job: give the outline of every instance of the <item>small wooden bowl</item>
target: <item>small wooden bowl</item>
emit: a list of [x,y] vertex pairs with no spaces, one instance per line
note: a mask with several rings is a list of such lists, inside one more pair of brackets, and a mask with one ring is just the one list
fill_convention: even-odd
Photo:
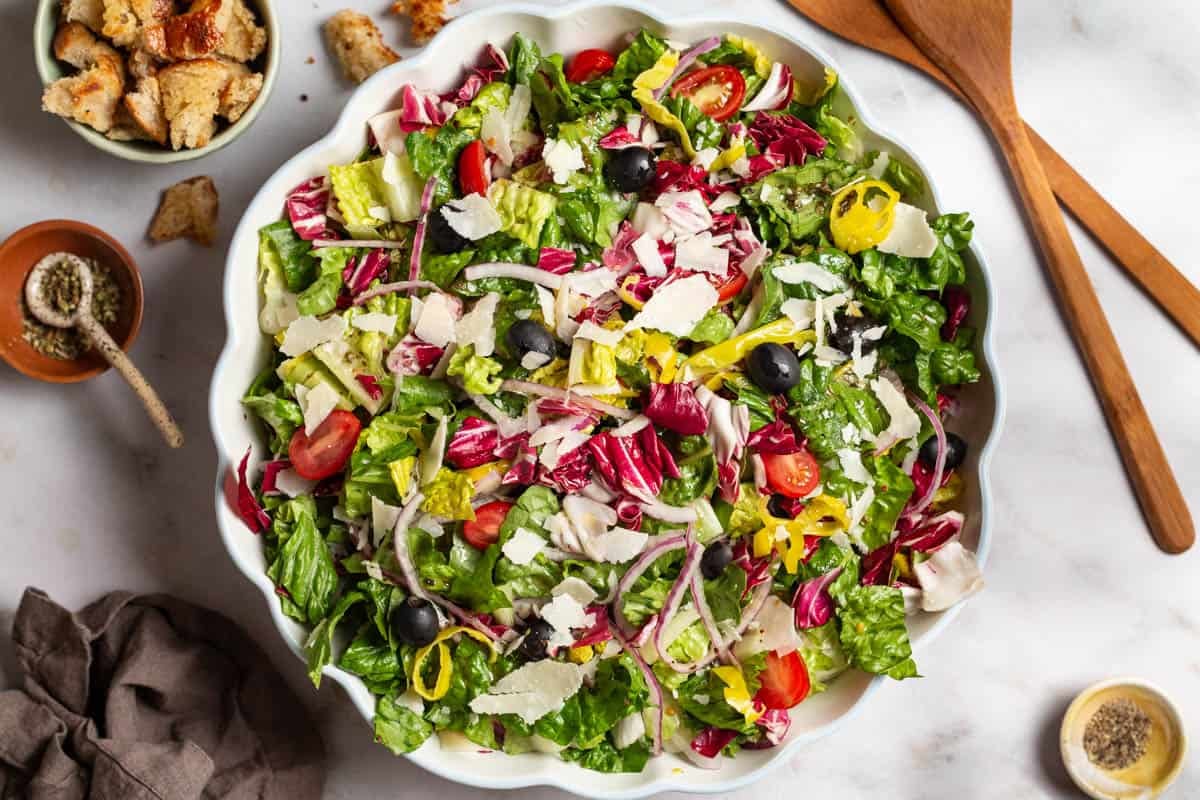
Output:
[[27,276],[37,262],[53,252],[67,252],[97,261],[110,269],[121,290],[122,302],[117,321],[108,330],[123,351],[128,351],[136,339],[141,324],[143,308],[143,288],[139,272],[133,259],[123,246],[103,231],[82,222],[67,220],[48,220],[28,226],[11,235],[0,247],[0,356],[14,368],[30,377],[47,382],[68,383],[80,382],[101,374],[109,368],[108,362],[92,351],[77,360],[66,361],[50,358],[41,354],[23,339],[22,297]]

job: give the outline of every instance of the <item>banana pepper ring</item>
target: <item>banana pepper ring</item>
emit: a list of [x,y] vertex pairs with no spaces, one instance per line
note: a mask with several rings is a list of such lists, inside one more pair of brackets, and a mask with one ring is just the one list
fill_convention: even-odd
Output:
[[[895,219],[895,208],[900,198],[899,193],[886,183],[878,180],[866,180],[847,185],[834,195],[830,215],[830,227],[836,246],[850,254],[855,254],[874,246],[885,240],[893,227]],[[868,201],[872,189],[882,193],[882,199],[876,194]]]
[[766,343],[792,344],[797,346],[815,341],[815,333],[810,330],[799,330],[791,320],[785,317],[714,346],[709,347],[693,355],[682,364],[676,376],[676,380],[692,380],[706,376],[739,363],[758,345]]
[[[848,529],[849,521],[845,504],[837,498],[822,494],[808,500],[803,510],[796,518],[791,520],[774,517],[768,509],[768,497],[761,498],[759,504],[759,516],[765,526],[754,535],[753,550],[756,557],[768,555],[772,549],[778,550],[789,573],[795,574],[805,551],[805,536],[827,537]],[[786,534],[786,540],[780,540],[775,533],[782,527]]]
[[[412,685],[415,692],[421,697],[430,701],[439,700],[448,693],[453,672],[453,665],[449,648],[444,641],[457,634],[465,634],[488,646],[491,654],[489,661],[495,662],[496,652],[490,640],[480,631],[464,626],[451,626],[441,631],[432,642],[418,650],[414,657],[412,672]],[[432,688],[428,687],[424,680],[423,669],[425,661],[436,647],[439,661],[437,677]]]

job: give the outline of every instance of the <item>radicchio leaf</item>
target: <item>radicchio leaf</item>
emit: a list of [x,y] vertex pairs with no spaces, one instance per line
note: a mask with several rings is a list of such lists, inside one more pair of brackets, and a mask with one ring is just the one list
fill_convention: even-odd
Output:
[[794,429],[788,424],[782,420],[777,420],[751,433],[747,442],[747,446],[750,450],[762,453],[785,455],[793,454],[799,452],[803,449],[796,439]]
[[707,758],[716,758],[721,752],[737,735],[737,731],[714,727],[709,727],[700,732],[691,742],[691,747],[694,751]]
[[426,374],[436,365],[443,355],[443,349],[423,341],[412,334],[408,334],[392,350],[387,358],[386,367],[396,376],[412,376]]
[[818,627],[828,622],[834,613],[835,604],[828,592],[828,586],[841,574],[842,568],[838,568],[806,581],[799,586],[793,598],[792,605],[794,611],[796,627],[802,630]]
[[955,511],[948,511],[927,521],[918,529],[909,533],[901,535],[897,540],[899,547],[909,547],[918,552],[933,552],[941,547],[960,533],[965,520],[962,513]]
[[561,275],[571,272],[575,265],[577,256],[573,250],[559,248],[543,247],[539,253],[538,268],[542,269],[555,274]]
[[708,427],[708,418],[693,389],[686,383],[668,383],[651,383],[649,397],[643,412],[653,423],[666,429],[685,435],[702,435]]
[[278,494],[280,493],[277,487],[277,478],[280,473],[290,468],[292,463],[285,459],[277,459],[263,465],[263,477],[260,488],[261,493],[265,496]]
[[477,417],[467,417],[452,437],[447,447],[445,459],[457,469],[470,469],[490,462],[495,459],[495,451],[499,443],[499,436],[496,426]]
[[941,301],[947,312],[947,318],[941,329],[941,336],[944,341],[953,341],[960,327],[970,311],[971,299],[970,293],[964,286],[950,285],[945,288],[942,294]]
[[327,224],[326,208],[330,200],[330,193],[324,176],[318,176],[294,188],[289,194],[285,202],[286,212],[294,230],[301,239],[308,241],[331,237]]
[[[390,257],[387,251],[383,249],[370,250],[361,260],[353,259],[354,265],[346,282],[349,292],[356,296],[367,290],[371,283],[382,275],[386,275],[390,262]],[[350,263],[346,268],[350,270]]]
[[237,471],[236,500],[237,512],[239,516],[251,531],[257,534],[266,530],[271,524],[271,519],[259,503],[252,490],[247,479],[247,468],[251,452],[249,447],[239,465]]

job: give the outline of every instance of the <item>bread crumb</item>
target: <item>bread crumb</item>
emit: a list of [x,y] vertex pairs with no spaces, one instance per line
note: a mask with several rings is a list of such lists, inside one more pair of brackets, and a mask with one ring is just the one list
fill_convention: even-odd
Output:
[[347,9],[338,12],[325,23],[324,31],[327,44],[337,59],[346,78],[360,84],[376,72],[400,59],[399,55],[384,43],[379,29],[368,16]]
[[423,45],[433,38],[448,21],[445,14],[448,0],[395,0],[391,8],[392,12],[398,15],[408,16],[411,22],[411,36],[414,42]]
[[173,185],[165,191],[149,231],[150,238],[157,242],[168,241],[180,238],[189,238],[205,246],[212,246],[215,240],[219,201],[217,190],[211,178],[207,176],[198,176]]

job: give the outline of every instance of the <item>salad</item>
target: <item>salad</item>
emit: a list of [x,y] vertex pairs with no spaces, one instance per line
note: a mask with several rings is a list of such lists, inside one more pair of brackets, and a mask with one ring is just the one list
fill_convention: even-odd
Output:
[[853,120],[836,114],[837,75],[807,86],[749,41],[731,35],[684,45],[641,29],[619,50],[547,55],[519,33],[506,51],[489,45],[459,89],[441,95],[405,84],[399,107],[372,118],[362,154],[293,189],[280,219],[260,231],[261,328],[273,344],[270,362],[242,400],[261,422],[270,459],[251,477],[248,452],[238,471],[238,512],[262,542],[283,612],[311,629],[305,648],[314,684],[328,667],[357,675],[376,696],[375,738],[396,753],[411,752],[436,735],[444,747],[520,753],[539,750],[599,771],[640,771],[653,755],[674,752],[703,767],[783,741],[795,709],[851,669],[901,679],[918,676],[905,623],[909,615],[944,610],[982,586],[976,558],[959,543],[966,441],[945,428],[958,408],[957,389],[976,380],[963,255],[973,227],[965,213],[926,218],[921,176],[899,157],[863,149]]

